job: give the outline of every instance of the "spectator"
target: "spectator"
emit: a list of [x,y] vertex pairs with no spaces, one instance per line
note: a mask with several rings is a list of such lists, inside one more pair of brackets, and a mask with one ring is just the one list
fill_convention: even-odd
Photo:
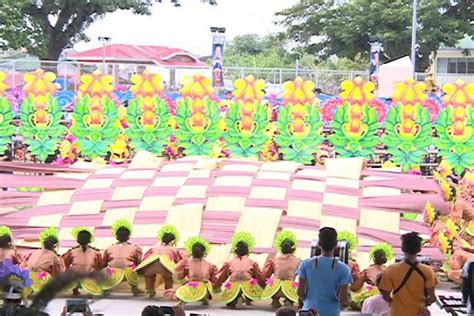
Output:
[[467,303],[467,311],[469,315],[474,315],[474,260],[472,259],[465,264],[461,274],[462,280],[462,286],[463,302]]
[[280,307],[280,308],[276,310],[276,316],[296,316],[296,312],[293,308],[287,307]]
[[337,231],[333,228],[325,227],[320,230],[318,244],[322,250],[321,256],[305,259],[300,266],[298,271],[299,279],[298,294],[303,303],[303,309],[308,310],[314,309],[321,316],[340,316],[341,304],[346,306],[349,302],[348,293],[348,285],[353,282],[349,266],[335,258],[334,251],[337,245]]
[[436,300],[435,296],[434,289],[437,284],[434,271],[428,266],[417,262],[417,254],[421,251],[422,245],[422,240],[417,233],[413,232],[402,235],[402,250],[404,254],[404,261],[390,266],[383,272],[381,281],[379,287],[385,300],[390,304],[390,315],[394,316],[403,315],[421,315],[427,310],[427,306],[431,305]]
[[[387,302],[386,302],[381,294],[379,294],[366,299],[363,304],[361,312],[364,313],[381,316],[388,316],[390,313],[390,308]],[[382,274],[379,274],[376,278],[376,279],[375,283],[378,288],[379,285],[381,280]]]
[[162,315],[160,307],[153,305],[147,305],[142,311],[141,315],[144,316],[158,316]]

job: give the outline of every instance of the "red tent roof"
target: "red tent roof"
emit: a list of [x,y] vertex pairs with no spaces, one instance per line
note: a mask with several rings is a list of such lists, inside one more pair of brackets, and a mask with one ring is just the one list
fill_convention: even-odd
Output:
[[137,45],[111,44],[106,46],[75,53],[69,55],[68,58],[79,61],[90,62],[102,62],[105,54],[105,62],[130,63],[155,64],[168,68],[209,68],[206,64],[200,61],[196,56],[185,50],[160,46]]

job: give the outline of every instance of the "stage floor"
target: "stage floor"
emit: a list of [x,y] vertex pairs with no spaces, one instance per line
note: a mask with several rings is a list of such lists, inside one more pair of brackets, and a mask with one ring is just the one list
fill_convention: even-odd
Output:
[[[147,298],[136,298],[123,294],[114,294],[109,297],[95,301],[91,301],[90,305],[93,312],[107,315],[122,316],[140,315],[143,308],[148,305],[174,305],[177,303],[164,300],[159,298],[151,300]],[[252,308],[248,307],[241,310],[232,310],[226,308],[217,301],[213,301],[211,305],[204,307],[197,305],[187,305],[185,308],[187,316],[191,312],[208,313],[212,316],[229,315],[267,316],[274,315],[275,311],[269,307],[269,302],[256,302]],[[47,311],[51,315],[60,315],[65,303],[65,298],[59,298],[52,301],[49,305]],[[442,283],[436,293],[439,295],[449,295],[460,296],[460,291],[451,289],[453,283]],[[438,308],[437,304],[430,307],[431,315],[436,316],[449,315]],[[341,315],[356,315],[359,313],[353,312],[345,312]]]

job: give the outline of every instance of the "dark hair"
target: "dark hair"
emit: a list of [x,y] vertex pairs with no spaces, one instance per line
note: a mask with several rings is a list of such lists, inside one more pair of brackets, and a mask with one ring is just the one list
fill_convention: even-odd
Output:
[[120,227],[116,232],[116,239],[120,242],[125,242],[129,240],[130,238],[130,233],[129,229],[128,229],[124,227]]
[[373,253],[374,257],[374,263],[377,265],[382,265],[386,263],[387,261],[387,257],[386,252],[382,249],[378,249]]
[[80,245],[84,247],[91,243],[92,236],[90,232],[83,230],[85,231],[80,231],[77,236],[77,241],[79,244]]
[[241,257],[247,255],[248,255],[249,251],[248,245],[244,242],[241,241],[236,244],[236,246],[235,253],[239,256]]
[[295,309],[288,307],[281,307],[278,309],[277,310],[275,315],[278,316],[296,316],[296,312]]
[[173,234],[169,233],[164,233],[161,239],[162,243],[166,244],[170,244],[171,242],[175,240],[175,236]]
[[379,273],[376,277],[375,281],[375,285],[378,287],[382,279],[383,274],[381,273]]
[[317,93],[321,94],[322,92],[323,91],[319,88],[315,88],[313,92],[316,93]]
[[198,243],[197,243],[192,246],[192,257],[198,259],[202,259],[204,256],[205,250],[205,248],[202,244]]
[[147,305],[142,311],[141,315],[144,316],[160,316],[162,315],[162,311],[161,311],[160,307],[153,305]]
[[330,227],[325,227],[319,230],[319,238],[318,243],[320,247],[321,247],[323,251],[331,251],[335,249],[337,245],[337,232],[334,228]]
[[43,243],[44,248],[48,250],[53,250],[57,244],[58,243],[58,239],[56,237],[52,236],[51,236],[47,238],[46,238]]
[[281,252],[284,254],[289,254],[294,253],[295,249],[294,247],[294,243],[293,242],[289,240],[285,240],[281,245]]
[[410,255],[416,255],[421,251],[422,245],[422,238],[415,232],[410,232],[412,233],[407,233],[401,236],[402,245],[401,246],[403,252]]
[[4,236],[0,236],[0,248],[9,248],[11,245],[12,239],[10,235],[2,235]]

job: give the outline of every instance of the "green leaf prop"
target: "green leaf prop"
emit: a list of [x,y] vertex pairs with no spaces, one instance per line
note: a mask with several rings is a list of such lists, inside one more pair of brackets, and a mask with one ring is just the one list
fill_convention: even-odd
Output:
[[[362,105],[364,106],[346,104],[346,105],[339,107],[335,115],[332,125],[335,133],[329,137],[329,141],[335,146],[335,150],[339,157],[363,157],[369,159],[373,158],[375,146],[380,143],[380,139],[376,135],[379,125],[377,115],[375,110],[367,105]],[[361,111],[361,120],[351,118],[351,107],[358,107]]]
[[163,99],[156,97],[154,100],[154,107],[152,112],[148,111],[144,111],[141,97],[130,101],[127,112],[127,121],[129,125],[126,131],[126,135],[130,138],[132,146],[137,150],[146,150],[156,155],[161,155],[164,149],[164,145],[168,142],[172,129],[169,125],[170,114],[167,103]]
[[53,155],[56,151],[63,135],[67,130],[65,126],[61,125],[62,113],[57,98],[48,97],[46,109],[36,109],[35,106],[34,99],[31,97],[23,101],[20,117],[21,121],[20,134],[25,139],[24,142],[29,145],[28,149],[30,154],[38,158],[41,162],[45,162],[49,155]]
[[[233,156],[248,157],[256,156],[263,151],[264,145],[268,140],[269,138],[265,133],[269,123],[268,114],[264,106],[259,103],[255,103],[254,106],[255,111],[253,118],[247,117],[243,120],[241,113],[243,105],[241,104],[233,104],[227,114],[226,123],[226,133],[224,134],[224,138],[227,142],[227,146]],[[250,130],[242,128],[245,123]]]
[[88,96],[78,100],[73,115],[73,124],[70,130],[73,135],[77,138],[77,142],[82,156],[94,159],[98,157],[104,157],[108,154],[110,145],[114,144],[116,137],[120,134],[119,117],[115,103],[105,96],[101,109],[97,110],[91,110],[91,100]]
[[436,123],[435,127],[438,137],[434,141],[435,146],[439,149],[439,154],[452,166],[455,173],[459,175],[467,168],[474,168],[474,111],[471,106],[454,108],[450,106],[441,111]]
[[207,156],[211,154],[213,146],[222,134],[222,131],[219,129],[218,124],[220,117],[218,105],[207,98],[205,100],[205,115],[201,115],[200,113],[193,115],[192,106],[192,100],[188,99],[180,101],[176,111],[176,115],[175,117],[178,128],[175,132],[175,136],[179,141],[179,146],[183,148],[186,155],[205,155]]
[[[286,160],[296,161],[305,164],[311,164],[315,153],[316,153],[318,145],[322,142],[323,139],[321,135],[322,124],[319,113],[318,108],[314,106],[306,105],[305,107],[305,117],[304,121],[298,120],[298,121],[293,118],[294,106],[290,105],[281,110],[278,116],[278,128],[279,134],[274,138],[279,147],[279,152],[283,154],[283,159]],[[303,126],[304,132],[299,128]]]
[[[422,162],[423,157],[427,152],[428,147],[431,143],[431,132],[432,126],[429,112],[427,108],[424,108],[417,104],[416,106],[407,105],[409,106],[398,105],[391,108],[388,115],[385,123],[386,135],[383,139],[388,151],[392,156],[392,160],[396,165],[401,166],[403,171],[408,171]],[[403,120],[401,115],[405,115],[405,107],[412,107],[414,112],[415,120]]]
[[4,153],[7,147],[7,144],[11,142],[12,135],[16,132],[16,127],[11,124],[13,117],[13,113],[11,105],[7,98],[0,97],[0,154]]

